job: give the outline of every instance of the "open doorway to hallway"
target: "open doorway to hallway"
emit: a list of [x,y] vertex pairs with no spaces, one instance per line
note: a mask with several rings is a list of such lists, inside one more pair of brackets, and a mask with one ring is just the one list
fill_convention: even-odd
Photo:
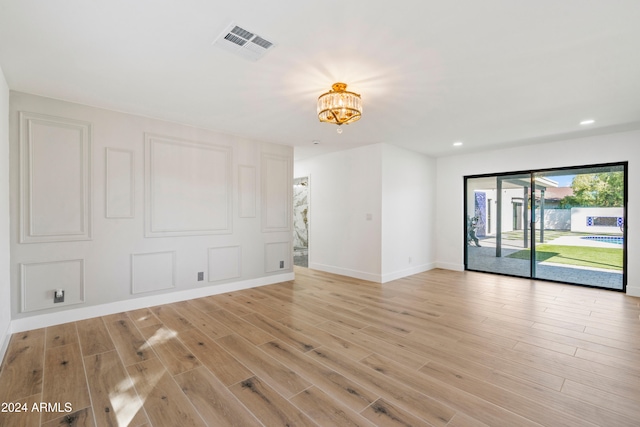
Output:
[[625,291],[626,285],[626,240],[627,162],[465,177],[465,214],[466,222],[465,269]]
[[294,265],[304,267],[308,267],[309,235],[308,223],[309,205],[309,177],[301,177],[293,179],[293,243]]

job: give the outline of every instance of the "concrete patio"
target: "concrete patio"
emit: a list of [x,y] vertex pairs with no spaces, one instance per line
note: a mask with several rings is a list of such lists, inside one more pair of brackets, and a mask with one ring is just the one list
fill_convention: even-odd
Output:
[[[468,254],[467,267],[470,270],[490,272],[525,277],[530,277],[530,261],[507,257],[512,253],[522,250],[522,242],[513,241],[507,244],[502,243],[502,257],[496,257],[495,239],[488,238],[480,241],[481,247],[471,246],[467,247]],[[623,290],[623,276],[622,271],[618,271],[545,262],[539,262],[536,267],[536,278],[541,279],[601,287],[618,290]],[[586,242],[585,245],[593,246],[600,242]],[[601,247],[609,247],[610,244],[602,243]],[[551,245],[555,242],[547,242]]]

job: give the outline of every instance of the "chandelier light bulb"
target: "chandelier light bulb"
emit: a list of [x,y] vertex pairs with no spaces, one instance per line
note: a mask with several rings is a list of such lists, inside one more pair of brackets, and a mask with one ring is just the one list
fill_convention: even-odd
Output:
[[341,127],[338,127],[337,129],[337,133],[340,134],[342,134],[343,130]]

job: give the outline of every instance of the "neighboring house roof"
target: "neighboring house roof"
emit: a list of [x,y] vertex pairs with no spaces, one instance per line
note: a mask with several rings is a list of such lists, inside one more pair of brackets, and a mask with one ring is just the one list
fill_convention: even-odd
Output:
[[551,187],[546,189],[545,194],[545,200],[550,201],[558,201],[562,199],[567,196],[573,196],[573,187],[559,187],[553,188]]

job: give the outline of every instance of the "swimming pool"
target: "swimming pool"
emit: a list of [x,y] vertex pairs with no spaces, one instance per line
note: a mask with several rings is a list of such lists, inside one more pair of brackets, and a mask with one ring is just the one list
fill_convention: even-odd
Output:
[[624,240],[624,237],[620,236],[583,236],[585,237],[581,237],[581,239],[591,240],[604,242],[622,245]]

